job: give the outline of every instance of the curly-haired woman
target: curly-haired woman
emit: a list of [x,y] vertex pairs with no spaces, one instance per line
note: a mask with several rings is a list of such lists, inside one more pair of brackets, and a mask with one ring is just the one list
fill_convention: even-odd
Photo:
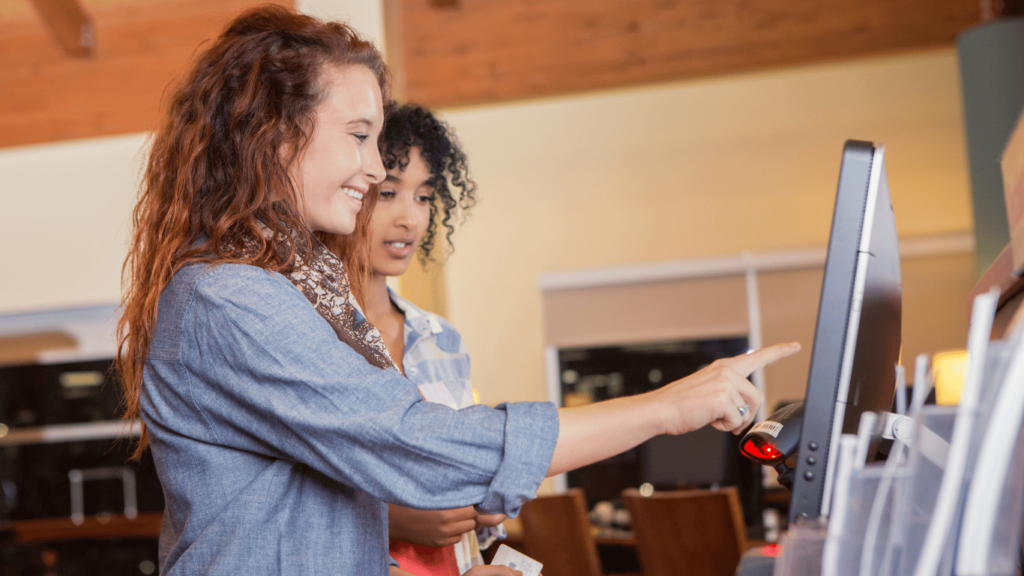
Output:
[[[427,109],[413,104],[391,105],[379,145],[387,174],[368,223],[370,275],[361,292],[367,317],[380,331],[384,342],[394,358],[402,358],[400,368],[426,399],[458,409],[473,405],[469,358],[460,334],[444,319],[418,308],[389,289],[386,280],[404,274],[415,255],[425,264],[442,259],[437,241],[439,229],[443,230],[442,245],[450,246],[454,225],[474,203],[475,184],[469,175],[466,156],[450,128]],[[492,534],[504,534],[497,526],[504,515],[481,515],[471,506],[450,510],[421,510],[391,504],[389,514],[390,553],[405,570],[420,576],[457,576],[482,562],[477,532],[487,542]]]
[[[650,394],[559,411],[548,402],[454,409],[426,401],[397,369],[375,328],[367,322],[351,294],[348,272],[324,245],[353,232],[364,203],[371,204],[385,175],[377,145],[388,88],[388,73],[379,52],[344,25],[324,22],[271,4],[242,14],[198,56],[188,75],[170,94],[169,108],[152,141],[134,218],[134,229],[126,265],[119,361],[128,420],[142,420],[145,430],[138,450],[149,444],[167,502],[159,547],[161,574],[351,574],[384,576],[388,572],[387,503],[448,510],[472,505],[487,513],[515,514],[546,475],[560,473],[622,452],[659,433],[683,433],[709,424],[735,431],[748,424],[762,398],[744,377],[760,366],[795,350],[783,345],[724,361]],[[512,574],[498,567],[477,567],[480,574]]]

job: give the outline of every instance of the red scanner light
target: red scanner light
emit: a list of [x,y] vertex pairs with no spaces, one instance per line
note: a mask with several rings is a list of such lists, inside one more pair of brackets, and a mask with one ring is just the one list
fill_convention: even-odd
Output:
[[762,554],[769,557],[777,557],[781,556],[782,552],[782,547],[779,543],[774,543],[763,546],[761,549]]
[[766,462],[774,461],[783,458],[784,454],[762,438],[755,436],[748,439],[743,445],[742,450],[751,458],[759,461]]

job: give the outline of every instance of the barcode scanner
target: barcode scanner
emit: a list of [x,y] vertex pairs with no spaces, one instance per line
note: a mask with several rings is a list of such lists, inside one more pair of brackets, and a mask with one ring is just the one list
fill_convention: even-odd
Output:
[[796,467],[787,464],[787,460],[795,454],[799,443],[804,409],[804,402],[797,402],[779,409],[765,420],[753,426],[743,437],[740,442],[740,452],[749,459],[764,465],[774,467],[778,474],[778,480],[787,490],[791,490]]

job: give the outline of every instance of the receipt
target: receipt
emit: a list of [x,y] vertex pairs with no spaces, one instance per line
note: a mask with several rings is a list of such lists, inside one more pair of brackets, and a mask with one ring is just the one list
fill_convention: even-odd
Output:
[[498,549],[491,563],[493,565],[502,565],[518,571],[522,572],[523,576],[539,576],[542,568],[542,564],[515,550],[503,544]]

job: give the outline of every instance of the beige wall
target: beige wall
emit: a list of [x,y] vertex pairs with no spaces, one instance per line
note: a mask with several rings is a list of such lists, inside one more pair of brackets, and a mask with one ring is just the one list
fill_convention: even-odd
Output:
[[[593,272],[546,274],[543,279],[544,342],[560,349],[747,336],[753,327],[766,342],[802,341],[806,346],[798,353],[772,365],[765,371],[766,409],[769,413],[779,402],[803,398],[807,388],[826,253],[824,248],[683,261],[674,266],[662,265],[655,281],[641,271],[652,267],[636,265],[597,269],[606,281],[600,283]],[[974,284],[974,241],[970,232],[901,239],[902,287],[902,355],[911,366],[916,355],[964,347],[970,309],[965,296]],[[749,312],[747,270],[754,273],[760,323],[748,323]]]
[[[969,305],[966,295],[973,286],[975,269],[973,253],[954,252],[946,254],[902,258],[903,307],[902,312],[902,362],[907,371],[908,382],[913,380],[914,358],[921,353],[933,354],[940,351],[965,347],[968,325]],[[800,270],[782,271],[761,275],[758,282],[763,314],[763,337],[766,342],[798,340],[806,345],[799,353],[765,369],[766,401],[769,410],[781,401],[803,398],[806,391],[823,268],[809,268]]]
[[443,111],[464,142],[479,188],[480,203],[455,240],[456,251],[446,267],[449,317],[463,333],[473,360],[473,379],[485,403],[546,399],[543,363],[543,331],[540,292],[535,283],[540,272],[826,245],[842,145],[848,137],[885,143],[891,193],[900,235],[911,236],[970,230],[972,225],[955,52],[946,50],[576,96]]

